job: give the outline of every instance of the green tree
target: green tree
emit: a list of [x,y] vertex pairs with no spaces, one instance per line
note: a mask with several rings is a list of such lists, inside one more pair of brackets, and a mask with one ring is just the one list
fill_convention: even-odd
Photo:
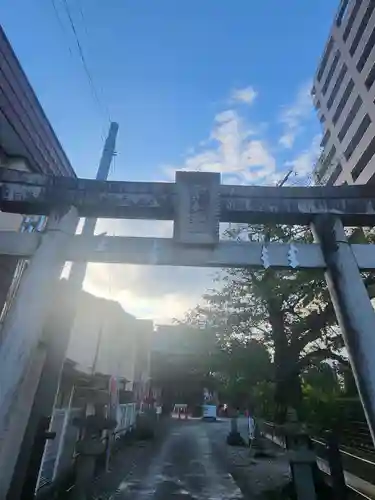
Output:
[[338,404],[338,398],[343,395],[343,389],[340,384],[337,375],[337,371],[332,365],[325,362],[321,362],[315,366],[311,367],[302,374],[303,409],[305,418],[313,427],[318,436],[324,430],[336,428],[340,413],[340,407]]
[[220,396],[220,400],[233,406],[238,407],[252,406],[256,405],[256,400],[257,390],[260,384],[267,380],[272,380],[272,368],[271,359],[268,351],[263,344],[254,339],[247,339],[231,338],[226,342],[218,345],[214,358],[212,375],[216,383],[216,387]]
[[[273,356],[275,391],[275,400],[278,420],[283,420],[288,406],[301,410],[302,395],[300,374],[310,366],[315,365],[325,359],[336,359],[344,363],[348,363],[342,353],[343,341],[337,326],[333,308],[322,271],[297,269],[293,270],[257,269],[242,268],[225,270],[217,279],[217,287],[204,296],[204,303],[189,314],[187,320],[188,324],[204,324],[215,332],[223,346],[234,338],[243,340],[256,339],[264,344]],[[309,230],[303,227],[253,225],[229,230],[227,234],[227,238],[267,243],[312,242],[312,236]],[[374,283],[371,276],[365,276],[368,284]],[[358,233],[354,231],[352,237],[358,237]]]

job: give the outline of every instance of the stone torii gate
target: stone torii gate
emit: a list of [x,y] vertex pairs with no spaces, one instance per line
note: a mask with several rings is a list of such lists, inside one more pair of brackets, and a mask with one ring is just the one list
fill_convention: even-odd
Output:
[[[337,317],[343,334],[358,388],[372,435],[375,441],[375,314],[359,271],[375,269],[375,245],[348,245],[343,226],[375,226],[375,197],[372,186],[318,187],[306,188],[234,186],[221,185],[219,173],[177,172],[175,183],[111,182],[46,176],[0,169],[0,210],[10,212],[48,216],[48,224],[43,234],[0,232],[0,254],[13,255],[31,260],[22,280],[16,300],[7,317],[0,335],[0,499],[5,498],[31,410],[51,338],[45,332],[51,330],[50,301],[66,261],[78,261],[180,266],[310,268],[320,268],[324,270]],[[311,225],[316,242],[312,244],[284,244],[219,241],[219,222],[248,223],[276,223],[294,225]],[[174,220],[174,238],[147,238],[74,235],[79,217]]]

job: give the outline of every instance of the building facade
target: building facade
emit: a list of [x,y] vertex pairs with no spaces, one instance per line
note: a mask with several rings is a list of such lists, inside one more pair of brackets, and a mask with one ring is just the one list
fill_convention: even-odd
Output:
[[201,354],[209,352],[213,347],[210,336],[206,336],[198,329],[178,324],[171,325],[158,325],[151,346],[151,362],[150,366],[151,386],[153,392],[166,411],[171,410],[176,403],[186,403],[192,408],[202,405],[203,391],[206,384],[205,374],[205,356]]
[[330,185],[375,183],[375,12],[375,2],[371,0],[343,0],[340,5],[314,79],[312,93],[314,105],[323,129],[323,137],[321,143],[322,152],[314,170],[316,183]]
[[[7,168],[53,175],[74,177],[75,173],[44,112],[4,32],[0,25],[0,168]],[[3,310],[18,262],[18,258],[11,256],[0,256],[0,314]],[[0,213],[0,230],[19,230],[24,219],[20,214]]]
[[74,171],[53,130],[4,32],[0,25],[0,159],[0,164],[7,167],[19,168],[52,175],[65,176],[75,176]]

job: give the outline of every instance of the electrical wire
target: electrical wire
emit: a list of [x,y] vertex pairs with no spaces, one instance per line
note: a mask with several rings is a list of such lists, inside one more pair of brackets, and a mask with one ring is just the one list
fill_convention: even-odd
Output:
[[[59,25],[65,37],[66,36],[68,38],[67,32],[65,27],[58,10],[55,0],[51,0],[51,3],[56,17]],[[69,42],[68,43],[68,49],[71,56],[73,59],[73,52]]]
[[89,69],[77,31],[74,22],[67,0],[62,0],[66,13],[68,17],[71,28],[74,35],[78,50],[81,61],[92,91],[94,97],[97,102],[98,106],[104,110],[107,116],[108,121],[111,122],[110,115],[108,109],[102,103],[99,97],[99,95],[96,89],[93,78]]
[[[105,122],[111,122],[109,110],[107,106],[102,101],[97,90],[95,83],[87,62],[79,35],[67,0],[61,0],[72,32],[74,37],[78,52],[78,54],[94,100],[102,116],[105,120]],[[56,0],[50,0],[56,17],[60,26],[66,37],[68,37],[65,27],[58,10]],[[88,33],[82,8],[80,8],[80,11],[83,23],[85,23],[85,32]],[[70,45],[68,41],[68,49],[72,57],[73,53]],[[105,136],[102,130],[101,134],[104,141]]]
[[87,39],[88,37],[89,39],[89,33],[86,22],[84,13],[81,2],[80,0],[76,0],[76,4],[79,11],[82,22]]

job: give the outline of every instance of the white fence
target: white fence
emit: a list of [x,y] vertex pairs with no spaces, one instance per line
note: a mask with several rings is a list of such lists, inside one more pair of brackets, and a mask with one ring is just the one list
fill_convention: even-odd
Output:
[[[55,439],[47,441],[44,452],[37,485],[37,490],[43,486],[52,482],[56,477],[59,474],[70,468],[73,462],[76,442],[78,438],[78,428],[72,425],[72,420],[76,417],[80,416],[82,409],[54,409],[53,416],[51,422],[50,430],[57,433]],[[116,439],[123,436],[134,428],[136,421],[136,403],[120,404],[117,409],[117,425],[114,432]]]
[[117,413],[117,425],[114,432],[116,439],[122,436],[133,429],[135,425],[136,421],[136,403],[129,403],[127,404],[123,404],[118,406]]
[[71,466],[74,456],[75,447],[78,437],[78,428],[74,426],[72,422],[74,418],[80,416],[82,409],[55,409],[51,421],[50,430],[56,433],[55,439],[47,441],[44,452],[37,485],[37,489],[52,482],[55,478],[57,474],[65,470]]

